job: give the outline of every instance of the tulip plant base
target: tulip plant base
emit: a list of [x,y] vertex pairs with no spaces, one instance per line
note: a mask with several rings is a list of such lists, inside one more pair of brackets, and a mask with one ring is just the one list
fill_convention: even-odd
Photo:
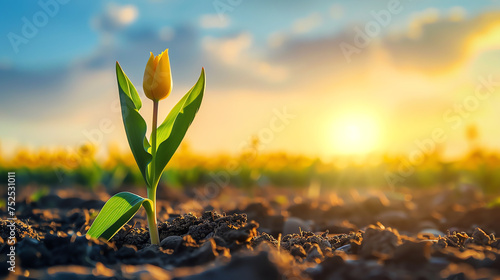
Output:
[[[150,244],[145,211],[141,211],[109,241],[90,239],[84,235],[104,201],[84,198],[90,196],[73,190],[73,198],[61,198],[56,195],[43,196],[35,203],[19,202],[15,224],[16,252],[16,273],[8,276],[12,279],[265,279],[366,279],[367,275],[384,279],[467,279],[477,278],[490,279],[500,274],[500,241],[491,233],[500,231],[500,210],[499,206],[485,207],[482,200],[464,195],[458,203],[445,200],[447,193],[424,192],[413,196],[410,201],[380,198],[384,195],[363,197],[356,202],[333,206],[327,201],[280,204],[272,196],[259,198],[258,202],[228,187],[225,191],[240,208],[219,208],[224,204],[216,199],[207,202],[205,209],[219,209],[205,212],[184,194],[170,195],[169,201],[158,200],[160,246]],[[11,231],[6,212],[1,212],[0,230],[1,246],[0,262],[2,277],[7,275],[7,255],[10,247],[6,242]],[[288,196],[294,198],[291,190]]]

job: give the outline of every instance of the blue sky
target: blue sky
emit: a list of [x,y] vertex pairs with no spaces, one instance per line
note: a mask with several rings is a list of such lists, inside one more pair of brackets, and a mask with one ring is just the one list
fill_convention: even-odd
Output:
[[[99,47],[101,32],[109,31],[122,40],[129,33],[137,33],[147,31],[159,33],[162,27],[178,28],[187,27],[195,29],[199,38],[205,35],[226,36],[243,31],[250,31],[255,37],[256,43],[264,43],[271,33],[289,29],[296,20],[314,13],[325,14],[332,13],[332,7],[338,6],[342,15],[323,23],[322,28],[315,30],[315,34],[306,34],[310,36],[341,31],[343,27],[357,21],[365,21],[371,17],[367,11],[381,9],[388,1],[292,1],[288,0],[268,1],[249,1],[241,0],[239,5],[232,6],[226,1],[96,1],[65,0],[66,4],[63,5],[56,1],[42,1],[42,3],[57,3],[58,11],[53,17],[49,17],[48,23],[39,29],[39,33],[25,45],[19,45],[19,54],[14,52],[9,40],[1,40],[0,49],[2,63],[24,69],[47,68],[67,65],[75,60],[85,56],[89,56]],[[0,4],[3,12],[1,31],[6,36],[11,32],[22,36],[23,16],[33,23],[33,14],[44,10],[36,1],[4,1]],[[125,30],[102,26],[103,31],[91,24],[95,19],[105,15],[110,6],[118,6],[133,5],[137,11],[137,17]],[[430,6],[444,11],[457,5],[456,1],[419,1],[415,3],[408,1],[401,1],[401,7],[408,6],[412,9],[403,9],[401,14],[397,16],[394,26],[408,25],[408,16],[416,10],[425,9]],[[220,16],[230,22],[224,30],[211,29],[203,30],[199,28],[200,17],[204,15]],[[463,1],[459,5],[472,14],[500,5],[494,1],[485,1],[479,4],[472,1]],[[162,50],[164,46],[153,46],[157,52]],[[225,10],[228,6],[231,10]]]
[[[156,54],[169,47],[174,81],[174,92],[160,110],[164,115],[196,80],[202,65],[207,69],[207,93],[202,110],[187,138],[195,150],[206,152],[223,151],[238,152],[242,143],[266,128],[276,109],[281,110],[285,107],[298,116],[283,132],[276,133],[266,148],[317,154],[334,154],[342,149],[331,132],[347,115],[359,121],[349,126],[362,127],[363,119],[377,118],[376,133],[381,140],[376,149],[381,150],[397,147],[401,150],[411,148],[412,143],[442,121],[442,113],[476,86],[478,75],[497,74],[498,70],[490,65],[498,57],[498,46],[493,43],[498,22],[492,19],[500,10],[500,1],[398,1],[401,12],[392,14],[387,26],[382,26],[369,44],[347,60],[339,47],[342,42],[354,44],[355,28],[363,28],[374,19],[373,14],[387,9],[392,1],[301,1],[297,0],[253,1],[245,0],[235,1],[114,1],[43,0],[39,1],[1,1],[0,8],[2,12],[0,32],[4,39],[0,41],[0,99],[0,141],[5,150],[21,146],[40,147],[60,145],[73,146],[88,140],[103,119],[111,119],[115,125],[114,131],[93,139],[103,146],[113,142],[126,148],[119,112],[113,109],[117,98],[113,63],[118,60],[142,95],[142,75],[150,51]],[[490,107],[493,99],[466,122],[476,123],[485,130],[493,127],[494,107]],[[44,13],[46,21],[28,38],[24,38],[25,19],[32,24],[44,20]],[[461,131],[451,131],[449,146],[462,147]],[[415,121],[413,131],[406,136],[393,136],[393,132]],[[400,92],[405,82],[418,84],[396,97],[389,92]],[[400,84],[387,82],[394,73],[400,74]],[[492,31],[492,36],[475,40],[476,34]],[[469,53],[469,41],[482,42],[477,46]],[[496,135],[486,136],[486,142],[493,145]],[[21,36],[24,43],[11,43],[15,36]],[[431,92],[420,95],[415,88]],[[53,14],[49,16],[43,6],[49,7]],[[150,109],[144,108],[144,115],[149,117]]]

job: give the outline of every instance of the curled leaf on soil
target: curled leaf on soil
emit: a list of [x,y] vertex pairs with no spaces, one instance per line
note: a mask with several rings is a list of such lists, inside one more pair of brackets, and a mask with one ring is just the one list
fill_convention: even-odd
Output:
[[138,211],[142,204],[148,213],[148,215],[152,213],[153,209],[153,205],[152,201],[148,199],[129,192],[121,192],[110,198],[103,207],[99,214],[86,234],[93,238],[103,238],[107,240],[111,239]]

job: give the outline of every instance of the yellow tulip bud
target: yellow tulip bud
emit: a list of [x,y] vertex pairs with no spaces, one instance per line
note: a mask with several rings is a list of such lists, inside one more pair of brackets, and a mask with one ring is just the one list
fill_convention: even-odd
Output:
[[143,87],[145,95],[151,100],[156,101],[166,98],[170,94],[172,90],[172,81],[170,65],[168,54],[168,49],[156,56],[151,53],[145,69],[143,81]]

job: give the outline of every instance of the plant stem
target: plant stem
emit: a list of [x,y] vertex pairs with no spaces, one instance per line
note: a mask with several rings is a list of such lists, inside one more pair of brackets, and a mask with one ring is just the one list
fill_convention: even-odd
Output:
[[153,101],[153,115],[152,134],[151,138],[152,154],[152,160],[150,166],[150,185],[148,186],[147,193],[148,198],[153,202],[152,214],[148,215],[148,225],[150,233],[151,243],[152,244],[160,245],[158,244],[160,243],[159,238],[156,214],[156,196],[157,182],[155,174],[155,164],[157,145],[156,141],[157,139],[157,125],[158,105],[158,101]]
[[152,157],[150,173],[151,180],[150,181],[150,188],[152,188],[156,190],[157,184],[155,178],[155,162],[157,147],[157,125],[158,105],[158,101],[153,101],[153,111],[152,130],[151,139],[152,153]]
[[153,188],[148,188],[147,193],[149,199],[152,200],[153,204],[153,208],[151,212],[152,213],[147,213],[148,225],[150,234],[151,244],[159,245],[160,243],[158,229],[157,225],[156,210],[156,188],[152,189]]

